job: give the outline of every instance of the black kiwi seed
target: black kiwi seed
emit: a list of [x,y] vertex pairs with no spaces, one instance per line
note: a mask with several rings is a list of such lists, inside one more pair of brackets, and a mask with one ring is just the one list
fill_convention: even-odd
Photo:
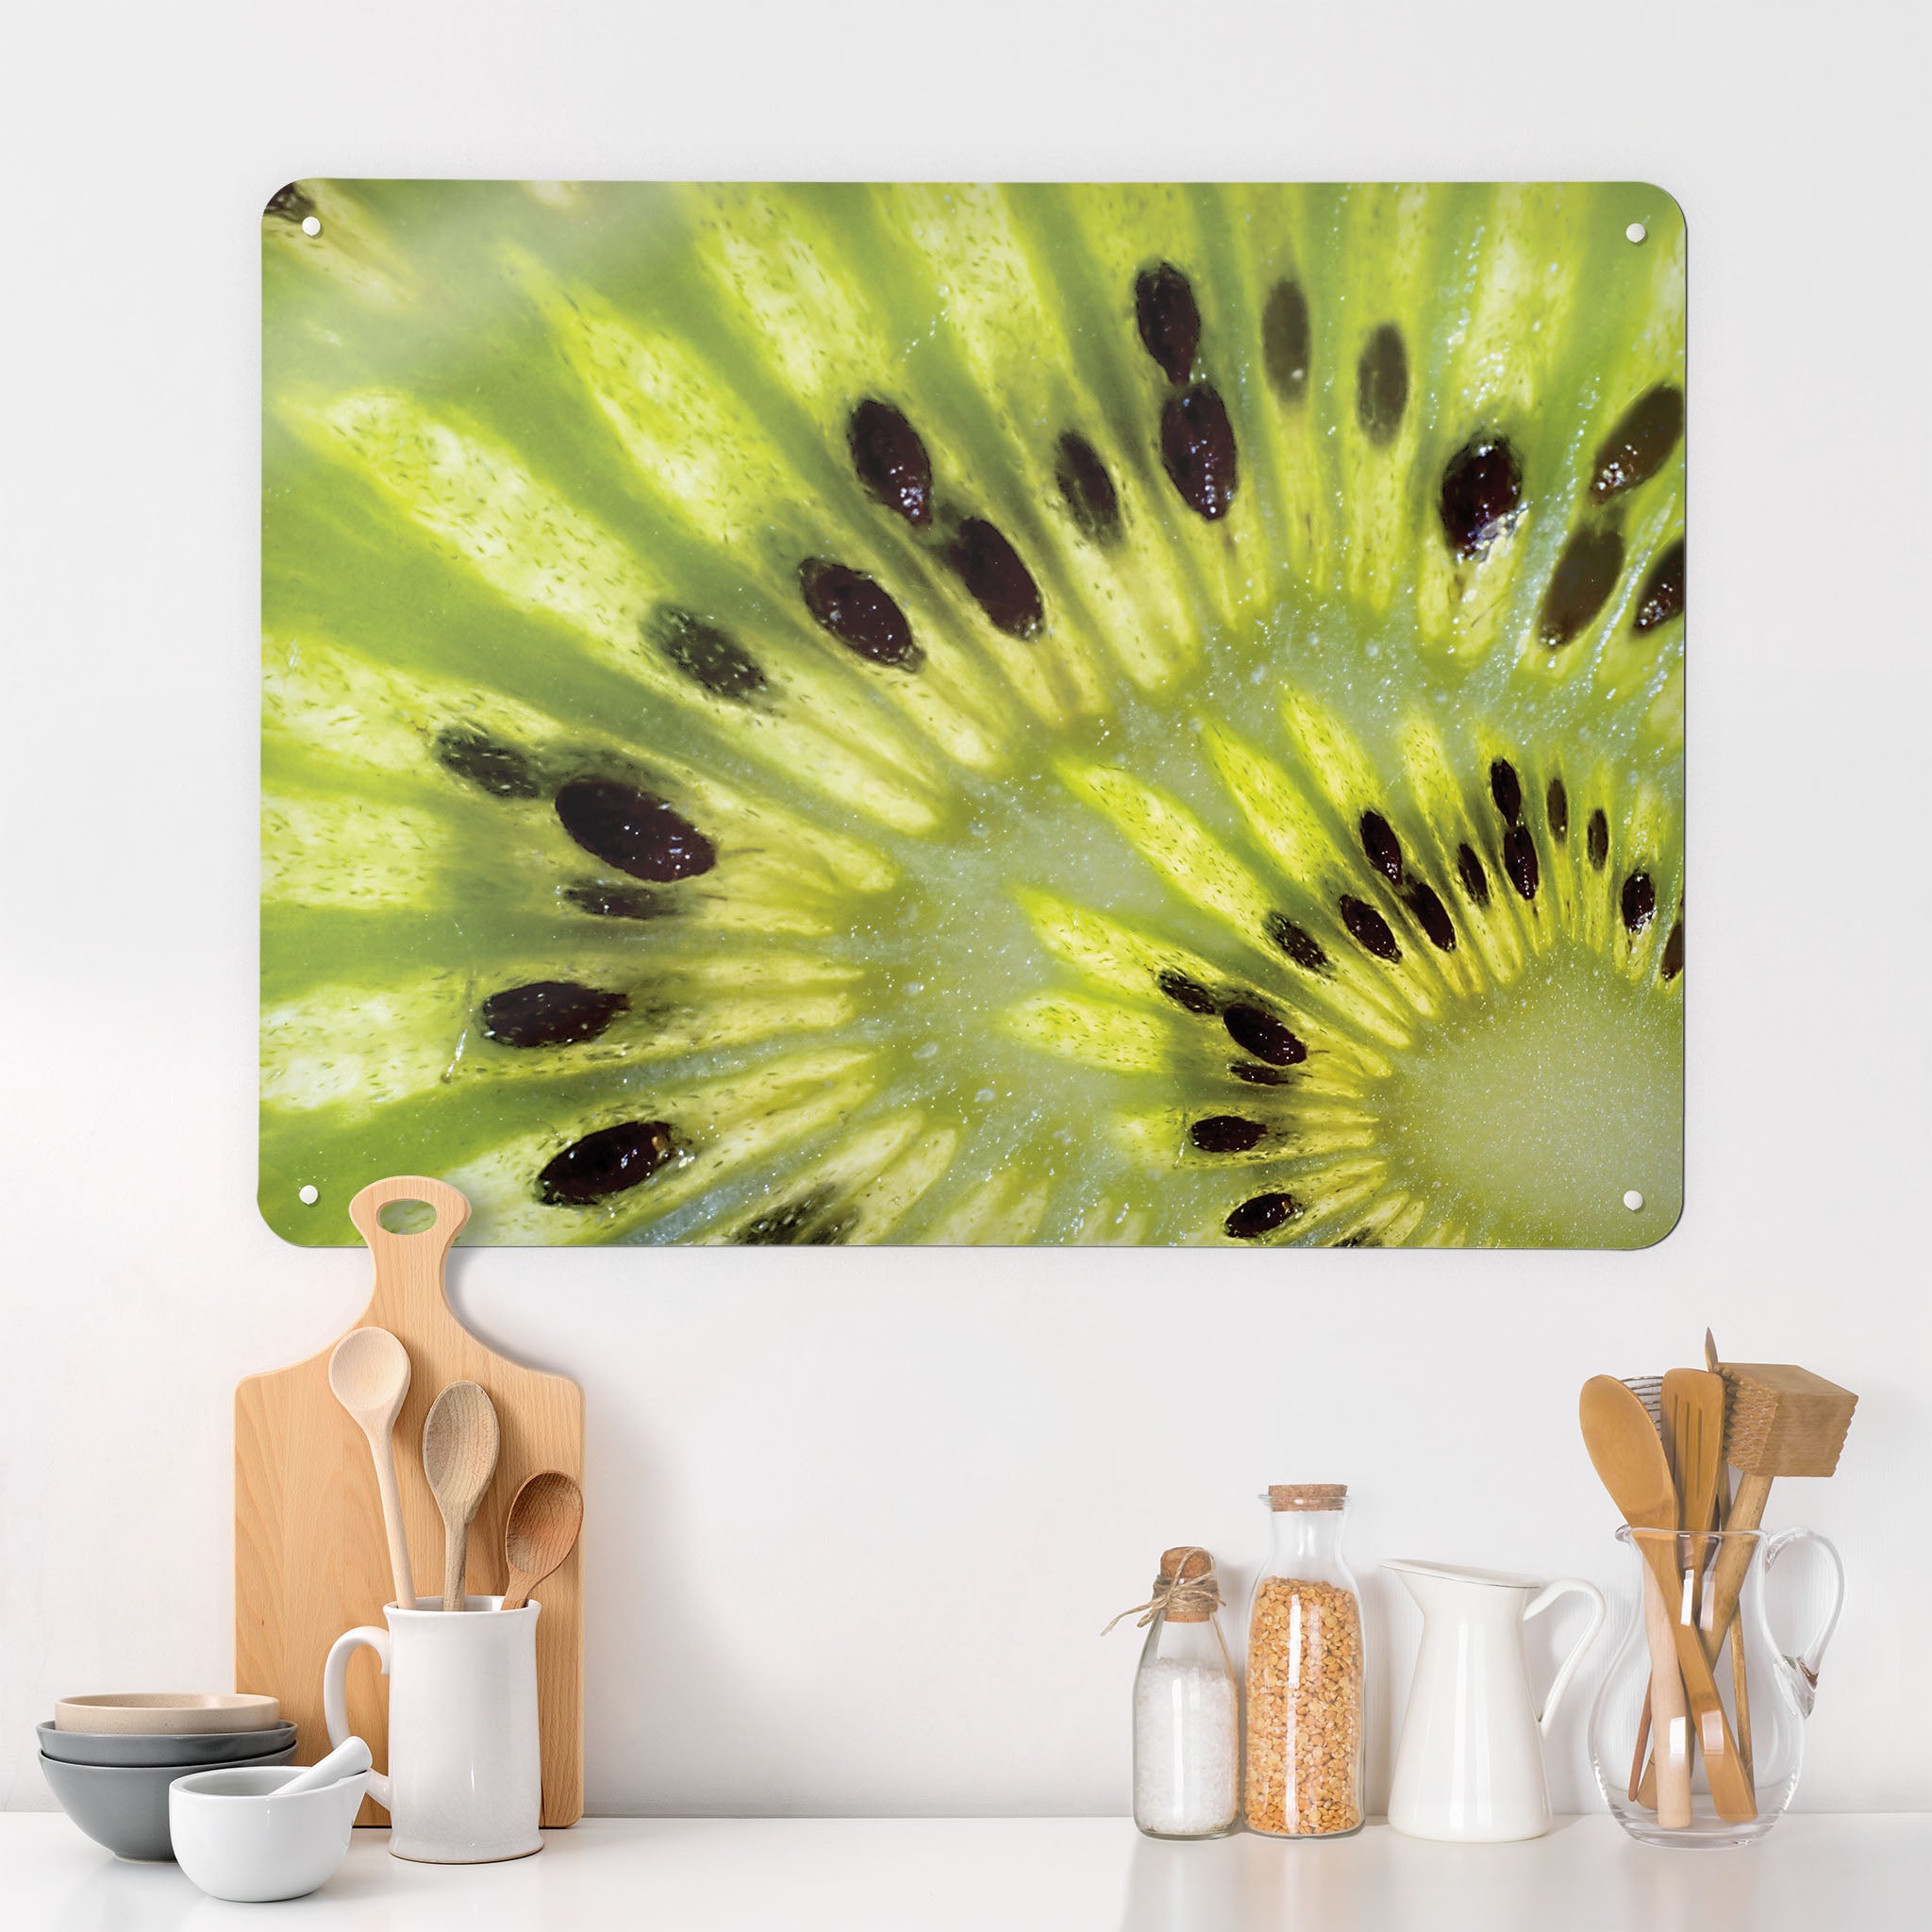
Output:
[[1609,839],[1607,813],[1598,808],[1591,816],[1587,830],[1587,852],[1591,868],[1601,873],[1607,859]]
[[991,623],[1006,634],[1026,640],[1038,635],[1045,614],[1041,594],[1034,578],[1011,543],[994,525],[980,518],[966,518],[948,547],[948,560]]
[[766,688],[767,680],[758,664],[724,630],[688,610],[665,605],[653,613],[647,627],[647,638],[688,679],[717,697],[746,704]]
[[1157,976],[1157,984],[1160,991],[1170,1000],[1186,1010],[1197,1014],[1210,1014],[1218,1011],[1218,1003],[1213,994],[1189,976],[1174,970],[1163,970]]
[[471,725],[450,725],[438,732],[432,753],[444,768],[493,796],[505,798],[533,798],[540,795],[541,788],[530,760],[525,753]]
[[822,1187],[757,1217],[731,1238],[740,1245],[837,1245],[845,1231],[844,1223],[835,1220],[826,1224],[822,1220],[834,1199],[833,1190]]
[[1386,819],[1377,811],[1368,810],[1362,814],[1359,823],[1359,833],[1364,851],[1370,861],[1393,883],[1400,884],[1403,874],[1403,864],[1399,841]]
[[806,607],[822,628],[870,662],[915,671],[924,663],[924,651],[913,640],[910,625],[895,600],[874,579],[845,565],[809,558],[800,564],[800,581]]
[[1364,950],[1389,962],[1395,962],[1401,958],[1401,949],[1387,921],[1377,908],[1353,896],[1344,894],[1339,899],[1339,908],[1345,926]]
[[484,1000],[478,1013],[484,1037],[501,1044],[522,1049],[563,1045],[597,1039],[631,1003],[625,994],[567,981],[540,981],[498,991]]
[[1546,819],[1553,838],[1559,843],[1566,841],[1569,823],[1569,805],[1566,789],[1559,775],[1550,780],[1546,792]]
[[1367,1229],[1357,1229],[1331,1243],[1332,1248],[1346,1249],[1378,1248],[1381,1244]]
[[1302,1211],[1291,1193],[1273,1192],[1255,1196],[1235,1208],[1224,1219],[1225,1233],[1236,1239],[1253,1240],[1277,1229]]
[[1520,897],[1526,901],[1534,900],[1540,884],[1540,865],[1535,844],[1526,827],[1519,824],[1511,826],[1505,836],[1503,854],[1505,870]]
[[1104,542],[1112,541],[1120,535],[1121,518],[1118,495],[1105,463],[1090,442],[1074,431],[1064,432],[1058,441],[1056,478],[1063,499],[1075,522],[1088,536]]
[[1265,1138],[1268,1130],[1263,1124],[1232,1115],[1213,1115],[1194,1121],[1188,1131],[1196,1150],[1210,1154],[1240,1153],[1249,1151]]
[[278,190],[268,201],[263,215],[298,225],[315,212],[315,204],[299,183],[290,183]]
[[1510,442],[1499,437],[1482,436],[1464,445],[1445,466],[1439,502],[1441,519],[1451,551],[1464,558],[1479,556],[1515,525],[1522,508],[1521,463]]
[[1641,591],[1633,627],[1639,634],[1647,633],[1681,614],[1685,607],[1685,541],[1679,537],[1661,553],[1645,578]]
[[1296,283],[1286,279],[1276,284],[1266,300],[1262,319],[1263,363],[1272,385],[1285,402],[1299,403],[1306,394],[1309,380],[1311,337],[1309,312],[1306,297]]
[[574,883],[563,888],[561,897],[579,909],[593,916],[645,921],[668,916],[675,909],[671,896],[600,881]]
[[1457,943],[1456,931],[1449,914],[1440,896],[1428,883],[1417,879],[1405,894],[1406,903],[1430,941],[1440,951],[1454,951]]
[[547,1205],[586,1206],[641,1183],[671,1158],[675,1149],[674,1128],[662,1121],[624,1123],[591,1133],[563,1149],[546,1164],[536,1179],[540,1198]]
[[1370,336],[1358,358],[1357,409],[1359,425],[1371,442],[1381,446],[1392,441],[1399,428],[1408,396],[1409,378],[1406,348],[1401,335],[1394,324],[1383,324]]
[[664,801],[616,780],[579,777],[559,788],[555,802],[557,815],[569,836],[592,856],[634,877],[664,884],[707,873],[717,863],[714,844]]
[[1681,915],[1674,924],[1665,944],[1661,965],[1662,977],[1667,982],[1675,978],[1682,972],[1684,963],[1684,923]]
[[1318,941],[1300,925],[1279,912],[1268,916],[1267,926],[1270,937],[1281,951],[1296,963],[1310,972],[1321,973],[1328,970],[1329,963],[1326,954]]
[[1514,767],[1506,759],[1498,758],[1492,762],[1490,771],[1490,783],[1492,799],[1506,824],[1514,824],[1521,821],[1522,798],[1520,780]]
[[1222,1017],[1229,1037],[1257,1058],[1275,1066],[1291,1066],[1306,1060],[1307,1046],[1284,1023],[1264,1009],[1245,1004],[1228,1006]]
[[1573,533],[1558,559],[1546,589],[1540,619],[1541,639],[1553,650],[1567,644],[1594,618],[1613,590],[1624,563],[1623,538],[1613,530],[1583,527]]
[[1598,451],[1590,493],[1592,503],[1601,504],[1648,479],[1663,466],[1681,436],[1684,420],[1684,397],[1675,385],[1661,384],[1645,392],[1626,410]]
[[1163,262],[1154,269],[1141,273],[1135,290],[1137,324],[1143,347],[1176,388],[1186,382],[1192,369],[1201,335],[1201,320],[1188,278],[1171,263]]
[[916,528],[928,525],[932,518],[932,475],[930,461],[923,441],[904,414],[887,403],[868,398],[853,408],[848,426],[849,447],[855,469],[871,496]]
[[1288,1084],[1291,1077],[1284,1070],[1253,1062],[1231,1062],[1227,1070],[1232,1076],[1250,1085],[1276,1087]]
[[1221,397],[1211,386],[1201,382],[1169,398],[1162,409],[1160,436],[1163,465],[1177,493],[1204,520],[1214,521],[1226,516],[1238,486],[1237,450],[1232,427]]
[[1621,893],[1621,912],[1625,930],[1634,936],[1643,930],[1650,923],[1656,911],[1656,896],[1653,883],[1648,874],[1641,872],[1629,874],[1625,879]]
[[1487,905],[1490,898],[1490,887],[1487,873],[1478,856],[1470,844],[1463,842],[1458,846],[1457,857],[1458,876],[1466,896],[1478,907]]

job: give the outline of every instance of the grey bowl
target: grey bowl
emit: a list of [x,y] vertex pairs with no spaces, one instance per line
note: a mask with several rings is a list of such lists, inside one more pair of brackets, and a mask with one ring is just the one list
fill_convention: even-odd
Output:
[[297,1726],[286,1721],[267,1730],[186,1734],[94,1733],[58,1729],[52,1722],[37,1725],[41,1751],[44,1756],[71,1763],[124,1767],[167,1765],[179,1769],[210,1768],[262,1759],[295,1743]]
[[[194,1771],[220,1768],[207,1765],[110,1766],[73,1763],[41,1755],[41,1766],[50,1787],[70,1819],[88,1836],[121,1858],[138,1861],[161,1861],[173,1858],[169,1824],[169,1787],[173,1780]],[[277,1751],[245,1761],[249,1767],[285,1763],[294,1756],[293,1742]]]

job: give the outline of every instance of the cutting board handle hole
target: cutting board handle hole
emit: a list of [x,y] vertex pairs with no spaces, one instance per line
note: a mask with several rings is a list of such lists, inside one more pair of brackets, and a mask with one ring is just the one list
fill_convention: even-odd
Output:
[[382,1229],[390,1234],[402,1236],[425,1233],[432,1229],[437,1222],[437,1211],[429,1203],[413,1199],[397,1199],[385,1204],[379,1208],[377,1219]]

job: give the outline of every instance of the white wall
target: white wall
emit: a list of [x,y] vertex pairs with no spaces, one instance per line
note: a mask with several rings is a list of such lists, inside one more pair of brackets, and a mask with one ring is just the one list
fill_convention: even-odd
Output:
[[[1378,1790],[1414,1627],[1375,1560],[1404,1553],[1624,1580],[1573,1419],[1581,1378],[1693,1360],[1708,1321],[1733,1355],[1810,1361],[1863,1396],[1840,1476],[1774,1501],[1840,1541],[1853,1591],[1812,1727],[1804,1800],[1817,1807],[1932,1807],[1927,1202],[1927,452],[1924,30],[1889,8],[1470,7],[874,6],[183,5],[46,7],[12,16],[0,105],[0,545],[4,1274],[0,1415],[0,1803],[44,1805],[28,1727],[70,1690],[225,1684],[229,1665],[229,1397],[236,1378],[321,1346],[360,1307],[365,1257],[281,1246],[254,1209],[257,209],[300,173],[663,175],[1647,176],[1675,190],[1690,216],[1694,467],[1689,1208],[1675,1236],[1646,1255],[476,1252],[459,1257],[454,1292],[478,1331],[584,1382],[591,1421],[589,1793],[602,1811],[1082,1811],[1124,1808],[1130,1636],[1097,1637],[1176,1539],[1252,1555],[1267,1480],[1347,1479],[1378,1657]],[[1554,1767],[1558,1804],[1586,1800],[1578,1701]]]

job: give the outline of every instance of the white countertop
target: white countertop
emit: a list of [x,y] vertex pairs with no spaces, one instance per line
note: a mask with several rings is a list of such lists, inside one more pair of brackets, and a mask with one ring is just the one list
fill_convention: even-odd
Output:
[[1405,1839],[1378,1823],[1353,1840],[1299,1846],[1245,1835],[1202,1845],[1152,1842],[1124,1819],[944,1820],[592,1820],[547,1837],[541,1855],[505,1865],[436,1868],[389,1858],[385,1831],[358,1831],[346,1863],[322,1891],[290,1905],[237,1907],[205,1898],[175,1866],[119,1863],[56,1813],[0,1813],[0,1920],[31,1932],[151,1932],[175,1927],[242,1932],[256,1924],[411,1932],[478,1926],[697,1932],[1267,1932],[1296,1926],[1334,1932],[1924,1932],[1932,1883],[1932,1814],[1790,1815],[1758,1846],[1722,1852],[1661,1852],[1630,1842],[1607,1816],[1564,1819],[1541,1841],[1496,1847],[1449,1847]]

